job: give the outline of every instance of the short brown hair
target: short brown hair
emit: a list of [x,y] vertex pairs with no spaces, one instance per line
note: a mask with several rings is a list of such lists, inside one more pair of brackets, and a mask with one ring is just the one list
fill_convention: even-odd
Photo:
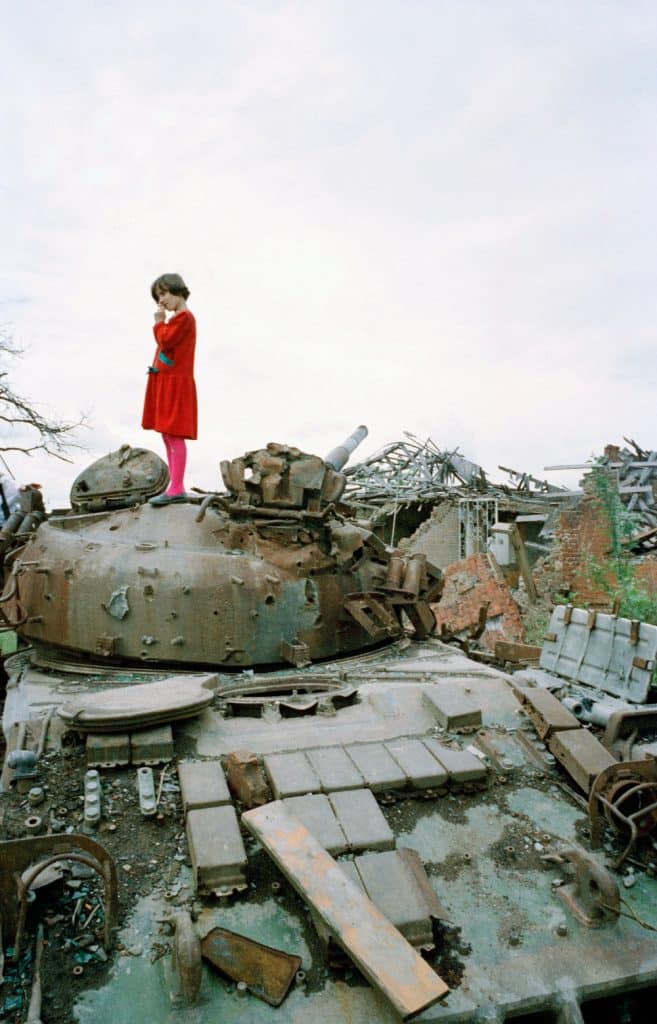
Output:
[[160,276],[154,281],[151,287],[151,294],[155,302],[159,302],[159,294],[168,291],[172,294],[183,297],[185,300],[189,297],[190,292],[181,276],[175,273],[168,273]]

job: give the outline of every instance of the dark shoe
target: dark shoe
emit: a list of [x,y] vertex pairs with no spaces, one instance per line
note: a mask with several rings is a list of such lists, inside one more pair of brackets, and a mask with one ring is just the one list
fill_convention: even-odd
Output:
[[168,495],[165,493],[160,494],[149,499],[149,504],[153,506],[163,506],[175,503],[182,503],[188,500],[186,492],[176,495]]

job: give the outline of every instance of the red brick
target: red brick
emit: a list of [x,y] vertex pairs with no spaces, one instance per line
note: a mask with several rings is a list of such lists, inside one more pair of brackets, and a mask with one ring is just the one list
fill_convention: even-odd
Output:
[[486,554],[475,554],[444,569],[445,586],[440,603],[432,606],[437,620],[439,634],[443,628],[451,633],[459,633],[472,629],[477,625],[480,608],[488,602],[488,620],[497,619],[491,628],[487,628],[481,638],[481,644],[493,652],[498,639],[523,641],[523,630],[519,609],[494,558]]

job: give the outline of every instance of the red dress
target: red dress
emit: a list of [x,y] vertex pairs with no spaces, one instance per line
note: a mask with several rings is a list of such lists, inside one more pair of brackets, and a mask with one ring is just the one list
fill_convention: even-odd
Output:
[[141,427],[176,436],[189,439],[197,439],[197,399],[195,382],[193,377],[196,328],[194,316],[188,309],[176,314],[168,323],[158,322],[153,327],[158,348],[149,371]]

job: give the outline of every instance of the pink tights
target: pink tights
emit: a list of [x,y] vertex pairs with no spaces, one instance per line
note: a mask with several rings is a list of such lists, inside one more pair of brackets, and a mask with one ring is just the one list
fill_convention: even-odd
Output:
[[186,466],[187,452],[185,438],[163,433],[162,436],[166,451],[170,480],[166,493],[169,497],[185,493],[184,476]]

